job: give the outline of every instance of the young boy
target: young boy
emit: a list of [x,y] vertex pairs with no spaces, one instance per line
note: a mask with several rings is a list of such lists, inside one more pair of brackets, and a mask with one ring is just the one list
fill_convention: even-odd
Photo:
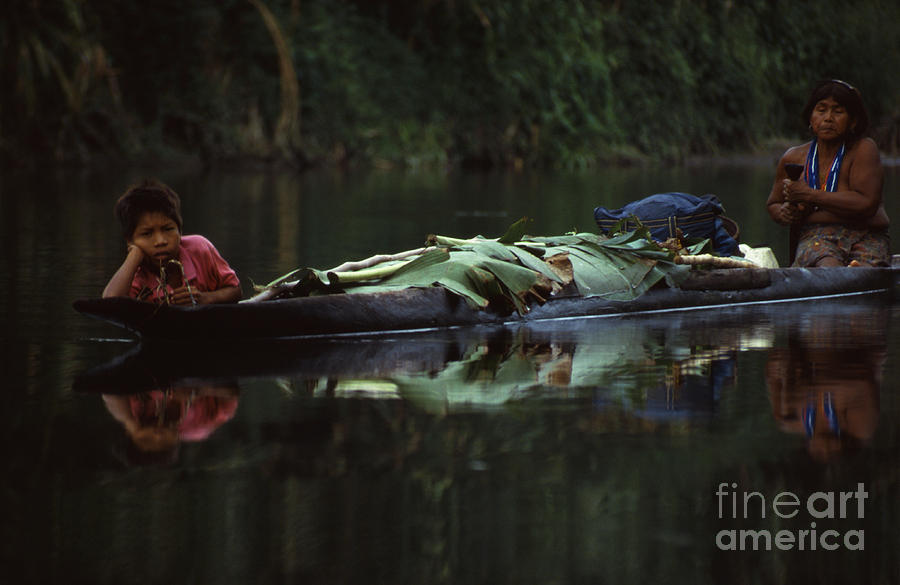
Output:
[[238,302],[241,298],[240,283],[235,273],[212,244],[204,236],[194,235],[182,236],[182,222],[179,197],[169,186],[154,180],[145,180],[127,190],[115,205],[114,212],[121,225],[128,248],[126,259],[110,280],[103,292],[103,297],[132,297],[153,302],[183,305]]

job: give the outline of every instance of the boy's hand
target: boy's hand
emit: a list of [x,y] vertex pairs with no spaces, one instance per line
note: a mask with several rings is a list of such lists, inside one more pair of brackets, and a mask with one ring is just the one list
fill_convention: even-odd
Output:
[[126,297],[130,296],[130,291],[133,278],[140,265],[145,261],[145,255],[141,249],[136,245],[128,242],[127,247],[126,257],[122,264],[107,284],[102,293],[103,298],[120,297]]
[[195,289],[188,290],[188,286],[183,286],[173,290],[171,297],[171,303],[177,305],[191,305],[195,302],[198,304],[205,304],[203,293]]
[[145,255],[141,249],[137,245],[133,244],[128,244],[126,258],[134,261],[138,264],[142,263],[145,259]]

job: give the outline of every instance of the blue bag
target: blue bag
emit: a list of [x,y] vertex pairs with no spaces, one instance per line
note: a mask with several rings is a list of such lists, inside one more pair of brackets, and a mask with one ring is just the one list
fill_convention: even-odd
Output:
[[723,256],[742,256],[737,241],[739,231],[736,223],[723,215],[724,209],[715,195],[696,196],[684,193],[673,192],[652,195],[637,201],[632,202],[617,210],[609,210],[603,207],[594,208],[594,218],[599,228],[605,233],[612,229],[619,222],[626,220],[624,224],[626,230],[633,229],[638,225],[628,226],[628,218],[632,215],[636,216],[650,231],[653,238],[661,242],[676,236],[676,229],[680,228],[685,238],[709,238],[716,253]]

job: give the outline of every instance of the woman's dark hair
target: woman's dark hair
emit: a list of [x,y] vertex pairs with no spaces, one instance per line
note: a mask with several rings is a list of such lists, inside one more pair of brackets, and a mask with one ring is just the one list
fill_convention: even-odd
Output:
[[146,179],[130,187],[126,191],[118,200],[114,208],[114,213],[120,224],[125,240],[131,239],[138,222],[143,214],[150,212],[159,212],[172,219],[177,225],[179,232],[182,232],[182,220],[180,208],[180,199],[177,193],[165,184],[153,179]]
[[851,126],[847,133],[848,142],[853,142],[864,136],[868,128],[869,121],[867,112],[864,105],[859,90],[844,81],[833,79],[829,79],[818,83],[812,91],[810,96],[801,113],[804,125],[809,124],[812,112],[818,102],[829,97],[833,99],[846,109],[852,121]]

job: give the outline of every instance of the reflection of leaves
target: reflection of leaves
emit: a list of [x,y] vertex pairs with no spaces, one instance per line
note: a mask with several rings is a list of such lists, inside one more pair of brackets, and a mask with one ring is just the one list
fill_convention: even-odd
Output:
[[434,375],[417,374],[406,376],[397,376],[393,378],[402,396],[421,405],[425,410],[443,411],[449,408],[465,408],[469,406],[479,408],[501,405],[519,396],[523,390],[537,383],[537,371],[534,362],[516,345],[507,352],[492,351],[486,346],[477,346],[459,361],[452,362],[443,370]]
[[[676,391],[690,378],[695,386],[710,380],[712,363],[732,356],[729,348],[671,347],[643,327],[610,327],[588,342],[579,344],[531,343],[522,332],[502,345],[482,344],[471,348],[460,360],[451,362],[442,370],[428,374],[395,375],[391,378],[401,396],[430,411],[439,412],[503,407],[558,398],[562,392],[567,398],[588,397],[599,391],[605,403],[628,411],[646,408],[650,396],[664,386]],[[580,404],[579,400],[571,400],[570,405]]]

